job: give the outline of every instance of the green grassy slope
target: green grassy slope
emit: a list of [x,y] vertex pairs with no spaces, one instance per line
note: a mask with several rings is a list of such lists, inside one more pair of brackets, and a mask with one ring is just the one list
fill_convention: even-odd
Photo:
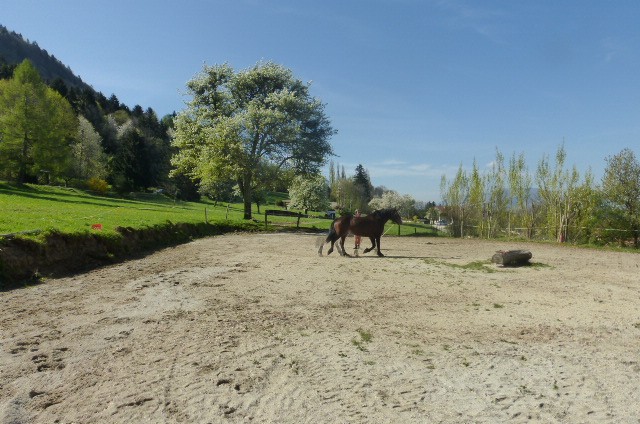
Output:
[[[242,203],[187,202],[179,201],[175,202],[164,195],[139,193],[126,198],[98,195],[80,189],[26,184],[18,186],[0,182],[0,235],[19,232],[56,230],[65,233],[74,233],[91,231],[92,224],[102,224],[103,232],[112,232],[117,227],[143,228],[165,223],[169,221],[175,223],[188,223],[217,222],[244,223]],[[264,211],[270,209],[283,209],[274,205],[277,201],[286,200],[287,196],[283,193],[273,193],[268,196],[266,205],[261,205],[259,214],[254,203],[252,214],[257,223],[264,223]],[[303,218],[300,223],[301,228],[312,230],[329,230],[330,220],[320,218],[321,212],[310,212],[310,216],[318,216],[318,218]],[[420,224],[409,223],[400,227],[400,235],[435,235],[431,227]],[[295,226],[297,219],[289,217],[269,216],[269,222],[281,226]],[[386,229],[387,235],[398,235],[398,226],[389,223]]]

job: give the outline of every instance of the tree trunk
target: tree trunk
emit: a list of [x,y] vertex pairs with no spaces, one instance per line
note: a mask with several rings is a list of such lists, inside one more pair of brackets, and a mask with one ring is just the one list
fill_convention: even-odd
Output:
[[524,264],[529,262],[532,257],[532,252],[525,250],[513,250],[509,251],[497,251],[493,256],[491,260],[494,263],[499,264],[504,266],[515,265],[519,265]]
[[28,139],[27,134],[25,134],[23,140],[19,166],[18,175],[18,182],[21,184],[26,182],[27,178],[27,166],[28,144]]
[[252,191],[251,189],[252,177],[250,174],[246,174],[243,178],[242,185],[243,185],[242,189],[244,209],[244,219],[248,220],[252,219]]

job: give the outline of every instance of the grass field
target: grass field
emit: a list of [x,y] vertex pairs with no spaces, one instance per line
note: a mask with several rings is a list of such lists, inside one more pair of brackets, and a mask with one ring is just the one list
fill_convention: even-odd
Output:
[[[242,203],[214,203],[209,201],[195,202],[175,201],[163,195],[139,193],[126,198],[94,194],[80,189],[37,185],[26,185],[18,186],[0,182],[0,235],[23,232],[55,230],[66,233],[89,232],[94,224],[101,224],[103,232],[112,232],[117,227],[145,228],[170,221],[174,223],[202,223],[206,219],[210,222],[244,222]],[[257,224],[264,223],[264,212],[268,209],[282,209],[275,206],[276,201],[286,198],[286,194],[274,193],[260,209],[260,214],[254,204],[252,214]],[[310,212],[309,216],[318,216],[318,218],[305,218],[300,221],[300,227],[312,230],[329,229],[330,220],[320,218],[322,213]],[[429,226],[414,223],[400,226],[400,235],[435,235],[435,231]],[[296,226],[296,218],[269,216],[269,223],[281,226]],[[390,223],[386,229],[388,235],[398,235],[398,227]]]
[[[205,207],[212,220],[226,219],[220,208],[213,208],[212,204],[174,201],[162,195],[142,194],[128,199],[96,195],[77,189],[34,185],[15,186],[0,183],[0,234],[29,231],[54,229],[68,233],[90,231],[93,224],[102,224],[104,231],[113,231],[117,226],[138,228],[162,223],[167,221],[188,223],[203,222],[205,218]],[[242,212],[230,208],[228,220],[242,219]]]

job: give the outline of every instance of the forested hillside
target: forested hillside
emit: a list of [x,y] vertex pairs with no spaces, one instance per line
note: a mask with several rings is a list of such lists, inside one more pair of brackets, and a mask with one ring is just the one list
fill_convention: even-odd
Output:
[[9,30],[0,24],[0,66],[4,65],[5,73],[7,68],[13,68],[25,59],[29,59],[38,70],[42,78],[45,82],[50,83],[57,79],[61,79],[67,87],[73,87],[79,89],[91,88],[87,84],[82,81],[80,77],[76,76],[68,66],[66,66],[53,55],[38,46],[37,41],[30,42],[24,38],[21,34]]
[[[169,177],[171,150],[169,131],[173,124],[173,115],[158,117],[152,108],[136,105],[131,108],[121,103],[114,93],[107,97],[84,82],[55,57],[39,47],[36,42],[29,42],[21,35],[0,25],[0,132],[2,139],[0,146],[0,179],[22,182],[54,182],[106,191],[107,184],[120,193],[153,188],[191,199],[198,197],[194,184],[185,177]],[[11,94],[19,92],[34,98],[29,116],[17,116]],[[61,122],[66,105],[70,106],[74,122],[65,124],[69,131],[61,132],[60,125],[51,124],[50,141],[44,135],[48,117],[56,116],[57,122]],[[32,75],[31,68],[40,76]]]

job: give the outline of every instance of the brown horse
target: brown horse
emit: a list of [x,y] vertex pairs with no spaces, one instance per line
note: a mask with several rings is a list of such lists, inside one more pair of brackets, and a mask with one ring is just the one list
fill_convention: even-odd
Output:
[[387,209],[377,210],[366,216],[358,217],[348,214],[334,220],[331,226],[330,231],[326,239],[317,252],[321,257],[323,248],[325,243],[331,242],[331,246],[326,255],[331,254],[334,248],[334,243],[339,239],[338,251],[343,256],[351,256],[346,253],[344,246],[345,239],[350,232],[355,235],[359,235],[370,239],[373,244],[370,248],[365,249],[363,253],[367,253],[377,247],[377,256],[384,256],[380,250],[380,239],[383,233],[386,222],[390,220],[399,225],[402,224],[402,220],[396,208]]

